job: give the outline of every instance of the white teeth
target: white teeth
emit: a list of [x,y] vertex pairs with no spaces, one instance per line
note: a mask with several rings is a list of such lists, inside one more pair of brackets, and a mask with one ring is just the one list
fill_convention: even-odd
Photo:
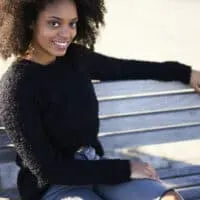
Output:
[[58,42],[54,42],[55,44],[61,47],[67,47],[68,45],[68,43]]

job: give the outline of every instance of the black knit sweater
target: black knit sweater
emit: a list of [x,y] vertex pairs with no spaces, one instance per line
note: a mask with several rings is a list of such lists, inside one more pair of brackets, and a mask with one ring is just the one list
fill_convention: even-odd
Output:
[[112,58],[95,53],[79,45],[73,44],[69,48],[66,56],[58,58],[52,63],[45,66],[26,60],[21,60],[13,63],[1,79],[0,92],[0,114],[1,120],[8,134],[15,146],[18,154],[17,159],[17,163],[21,168],[18,178],[18,187],[23,200],[40,199],[42,194],[49,185],[73,185],[96,184],[117,184],[129,180],[130,174],[129,161],[116,159],[114,160],[100,160],[90,161],[73,159],[74,152],[80,147],[84,145],[91,145],[97,150],[98,154],[103,155],[103,150],[98,140],[97,136],[99,127],[98,110],[98,104],[91,81],[91,79],[104,80],[150,79],[165,80],[163,81],[178,80],[185,83],[189,83],[191,68],[182,64],[175,62],[168,62],[160,63],[129,60]]

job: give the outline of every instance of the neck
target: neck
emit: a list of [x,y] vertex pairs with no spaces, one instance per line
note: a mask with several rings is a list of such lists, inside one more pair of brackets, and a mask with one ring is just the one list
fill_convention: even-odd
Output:
[[28,50],[26,55],[23,56],[24,59],[30,60],[36,63],[38,63],[45,66],[46,65],[47,65],[55,61],[56,59],[56,57],[48,54],[43,51],[42,49],[33,47],[31,45],[30,50]]
[[37,56],[37,57],[33,55],[25,55],[27,56],[23,56],[23,58],[34,62],[37,63],[38,63],[45,66],[46,65],[47,65],[55,61],[56,58],[50,59],[44,59],[44,57],[42,56]]

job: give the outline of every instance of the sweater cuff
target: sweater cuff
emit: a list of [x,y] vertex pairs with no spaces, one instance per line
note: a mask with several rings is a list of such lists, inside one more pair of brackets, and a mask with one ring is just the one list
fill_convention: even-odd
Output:
[[174,75],[174,80],[178,80],[186,84],[189,84],[190,82],[191,74],[192,70],[191,66],[186,65],[178,62],[164,62],[168,65],[169,69],[171,66],[172,74],[170,75]]

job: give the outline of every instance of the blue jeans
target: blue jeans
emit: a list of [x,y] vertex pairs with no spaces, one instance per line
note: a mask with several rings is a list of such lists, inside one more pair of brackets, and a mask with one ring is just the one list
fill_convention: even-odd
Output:
[[77,186],[54,185],[52,185],[47,191],[43,197],[42,200],[159,200],[165,193],[169,191],[162,183],[148,179],[138,179],[136,180],[132,180],[132,181],[116,185],[99,185]]

